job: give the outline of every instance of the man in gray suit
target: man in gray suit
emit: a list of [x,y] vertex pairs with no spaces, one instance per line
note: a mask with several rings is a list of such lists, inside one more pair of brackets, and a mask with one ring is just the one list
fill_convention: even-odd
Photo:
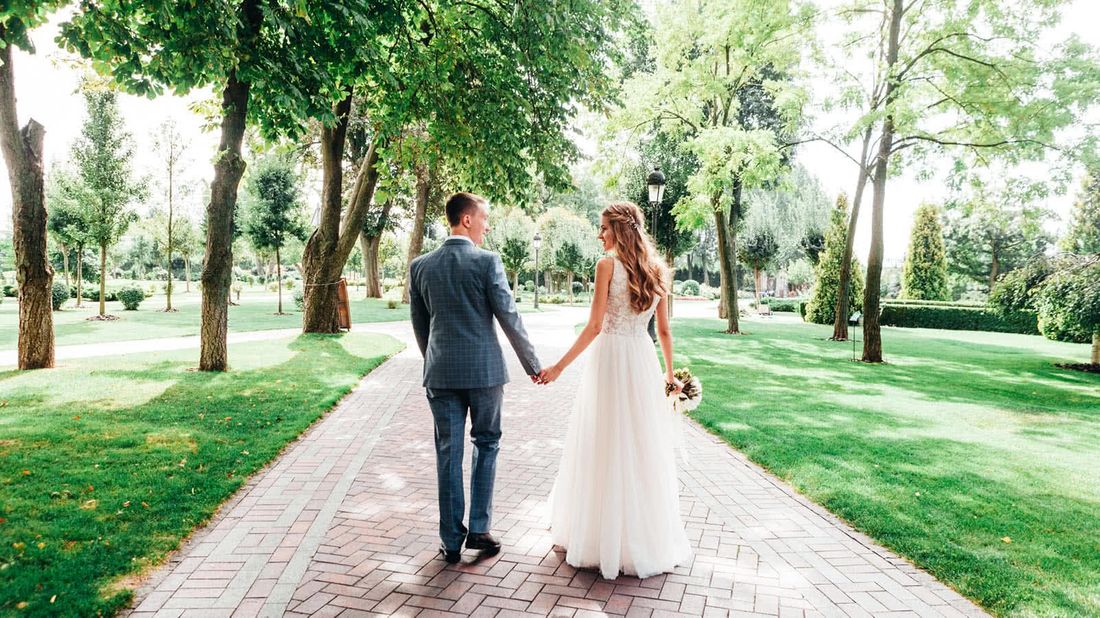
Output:
[[[467,548],[495,555],[501,545],[490,533],[495,465],[499,448],[503,385],[508,382],[508,373],[492,320],[497,319],[531,380],[539,383],[540,364],[517,312],[500,257],[495,253],[479,248],[489,230],[487,200],[471,193],[457,193],[448,199],[445,209],[452,233],[439,249],[415,259],[410,266],[410,288],[411,318],[417,342],[424,358],[423,383],[434,419],[440,520],[441,552],[448,563],[458,563],[463,540]],[[469,530],[463,524],[465,501],[462,478],[463,446],[467,411],[471,419],[472,458]]]

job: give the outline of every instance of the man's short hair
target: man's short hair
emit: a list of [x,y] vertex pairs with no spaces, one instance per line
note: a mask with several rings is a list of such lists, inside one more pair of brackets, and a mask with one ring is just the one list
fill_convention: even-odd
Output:
[[445,205],[445,211],[448,222],[453,227],[459,225],[463,215],[478,208],[488,202],[484,197],[468,192],[459,192],[450,196]]

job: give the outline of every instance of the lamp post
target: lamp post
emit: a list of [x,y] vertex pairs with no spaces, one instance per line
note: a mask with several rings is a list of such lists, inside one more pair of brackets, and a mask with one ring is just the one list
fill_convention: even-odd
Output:
[[534,281],[535,285],[534,296],[534,307],[536,310],[539,306],[539,249],[542,241],[541,236],[538,232],[536,232],[533,239],[533,245],[535,252],[535,277]]
[[[648,191],[648,196],[652,214],[652,222],[650,228],[650,234],[654,239],[658,238],[657,221],[658,223],[658,211],[662,201],[666,183],[665,177],[661,171],[659,166],[656,166],[646,179],[646,183]],[[668,314],[671,319],[672,313],[672,296],[671,291],[668,300]],[[651,319],[650,327],[651,335],[655,333],[654,326],[655,328],[654,319]],[[668,267],[672,268],[671,262]]]
[[652,222],[650,228],[650,234],[656,237],[657,231],[658,210],[663,197],[666,181],[665,177],[661,171],[658,165],[647,177],[646,182],[648,190],[649,204],[651,208],[652,215]]

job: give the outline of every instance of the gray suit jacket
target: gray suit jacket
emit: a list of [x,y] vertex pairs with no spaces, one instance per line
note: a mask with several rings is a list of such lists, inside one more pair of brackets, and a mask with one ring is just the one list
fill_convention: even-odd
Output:
[[494,316],[500,324],[528,375],[535,375],[542,369],[517,311],[499,255],[479,248],[463,239],[449,239],[438,249],[414,260],[410,266],[410,288],[411,318],[417,342],[424,358],[423,385],[430,388],[466,389],[497,386],[508,382],[508,372],[493,324]]

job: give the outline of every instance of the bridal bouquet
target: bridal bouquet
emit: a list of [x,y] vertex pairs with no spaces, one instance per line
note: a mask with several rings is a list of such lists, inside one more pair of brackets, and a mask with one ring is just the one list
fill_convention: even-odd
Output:
[[673,371],[673,376],[683,384],[683,388],[678,395],[673,396],[674,387],[670,384],[666,384],[665,391],[667,396],[671,398],[678,409],[685,411],[691,411],[698,407],[702,396],[702,386],[700,380],[691,373],[689,369],[685,368],[680,368]]

